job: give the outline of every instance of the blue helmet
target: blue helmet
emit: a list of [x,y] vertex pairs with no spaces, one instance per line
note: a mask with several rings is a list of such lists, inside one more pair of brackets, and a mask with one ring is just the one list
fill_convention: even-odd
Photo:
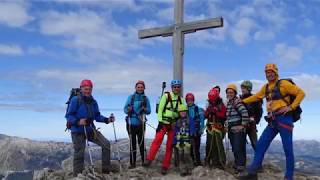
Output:
[[171,86],[179,85],[180,87],[182,85],[182,81],[180,80],[172,80],[171,82]]

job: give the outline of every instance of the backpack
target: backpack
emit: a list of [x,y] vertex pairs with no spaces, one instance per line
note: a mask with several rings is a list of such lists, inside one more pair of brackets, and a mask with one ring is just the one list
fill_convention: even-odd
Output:
[[[263,102],[261,99],[260,101],[252,103],[247,104],[243,103],[247,110],[249,114],[250,117],[251,114],[249,113],[254,113],[256,120],[255,118],[255,123],[258,124],[260,123],[263,113],[263,107],[262,109]],[[240,99],[244,99],[243,95],[242,97],[241,95]],[[251,111],[253,110],[254,112]]]
[[[283,100],[289,105],[295,100],[296,96],[294,95],[289,95],[283,96],[280,91],[280,85],[281,81],[285,80],[289,82],[294,85],[296,85],[293,81],[292,79],[279,79],[276,84],[274,89],[273,89],[271,93],[272,93],[271,98],[269,95],[270,93],[269,88],[269,84],[266,85],[265,96],[267,100],[268,101],[273,100],[277,100],[281,99]],[[302,110],[301,106],[299,105],[296,109],[291,112],[290,112],[293,118],[293,122],[296,122],[301,119],[301,115],[303,111]],[[289,103],[285,98],[289,96],[290,98]]]
[[[72,88],[70,92],[70,95],[68,101],[67,100],[66,105],[67,103],[66,114],[68,110],[70,105],[71,99],[75,96],[79,97],[78,98],[77,108],[79,108],[80,105],[82,100],[81,97],[81,95],[80,88]],[[72,125],[67,121],[66,126],[66,130],[64,131],[70,130]]]

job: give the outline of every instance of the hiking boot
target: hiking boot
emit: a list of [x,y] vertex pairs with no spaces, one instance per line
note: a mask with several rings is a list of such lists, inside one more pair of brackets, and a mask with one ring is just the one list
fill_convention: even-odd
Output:
[[194,167],[203,166],[201,162],[200,161],[193,164],[196,166]]
[[161,172],[162,175],[166,175],[168,170],[166,169],[168,168],[163,168],[162,167]]
[[131,164],[128,169],[132,169],[136,168],[136,165],[135,164]]
[[239,180],[258,180],[258,178],[257,173],[254,173],[242,172],[238,177]]
[[110,174],[110,170],[102,170],[102,174]]
[[143,167],[146,167],[147,168],[151,166],[152,161],[148,160],[145,161],[147,162],[143,163]]

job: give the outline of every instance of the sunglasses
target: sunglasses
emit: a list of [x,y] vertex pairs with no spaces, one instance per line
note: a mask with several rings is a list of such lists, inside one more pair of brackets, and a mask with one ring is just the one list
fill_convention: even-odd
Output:
[[172,88],[176,88],[177,89],[182,87],[180,86],[172,86]]

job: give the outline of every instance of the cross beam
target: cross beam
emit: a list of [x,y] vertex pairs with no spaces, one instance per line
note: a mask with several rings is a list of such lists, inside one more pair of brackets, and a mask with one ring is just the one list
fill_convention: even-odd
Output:
[[[173,51],[174,63],[173,78],[179,80],[183,81],[183,66],[184,44],[184,35],[190,33],[205,29],[223,27],[223,18],[221,17],[204,20],[195,21],[191,22],[184,23],[183,18],[184,0],[175,0],[174,11],[174,25],[163,27],[140,30],[139,29],[138,36],[141,40],[142,39],[150,38],[160,36],[164,37],[173,36]],[[183,91],[180,93],[183,94]]]
[[172,36],[174,32],[175,27],[178,29],[180,29],[184,34],[191,33],[201,30],[213,28],[222,27],[223,25],[223,18],[221,17],[217,17],[219,18],[214,18],[206,20],[202,20],[190,22],[179,25],[176,26],[175,25],[157,28],[153,28],[141,30],[138,33],[139,38],[142,39],[150,38],[160,36],[165,37]]

